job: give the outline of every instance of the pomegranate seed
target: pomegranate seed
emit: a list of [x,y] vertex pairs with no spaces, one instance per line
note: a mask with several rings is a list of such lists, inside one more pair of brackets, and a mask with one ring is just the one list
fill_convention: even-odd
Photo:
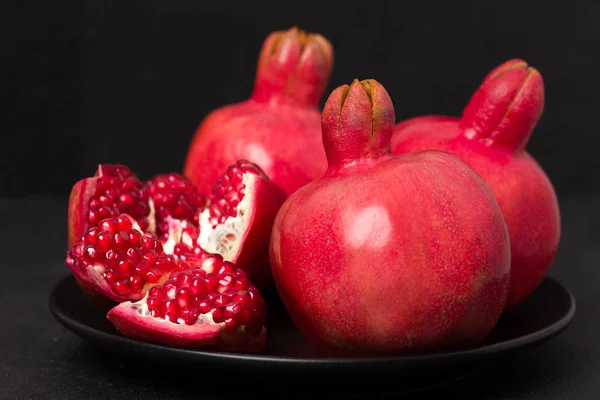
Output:
[[190,289],[193,295],[198,295],[206,293],[207,286],[203,278],[201,277],[193,277],[190,284]]
[[120,250],[116,249],[112,249],[107,252],[106,253],[105,255],[107,266],[113,269],[116,268],[119,262],[123,257],[123,255]]
[[103,231],[98,234],[97,239],[97,243],[98,249],[104,252],[108,251],[112,246],[113,244],[113,237],[111,233]]
[[173,298],[175,294],[177,289],[177,285],[176,281],[172,279],[169,279],[163,283],[163,288],[165,292],[169,298]]
[[229,318],[233,317],[238,313],[243,310],[243,305],[240,303],[235,302],[237,303],[232,303],[227,305],[225,308],[225,314],[227,318]]
[[181,308],[177,301],[173,300],[168,300],[164,303],[167,313],[174,315],[179,316],[181,312]]
[[94,227],[87,231],[84,239],[86,243],[91,244],[96,244],[97,242],[97,236],[100,231],[98,228]]
[[238,303],[244,307],[247,307],[251,302],[251,298],[248,292],[244,290],[240,290],[236,295],[232,296],[232,303]]
[[225,312],[223,307],[217,307],[211,310],[211,311],[213,319],[216,323],[219,323],[224,322],[225,318]]
[[162,300],[166,300],[168,298],[167,297],[162,287],[158,286],[154,286],[149,290],[148,295],[150,297],[154,297],[158,298]]
[[237,289],[239,290],[246,289],[248,288],[250,284],[249,280],[245,277],[239,277],[235,279],[233,286]]
[[217,254],[211,254],[203,260],[202,264],[202,268],[208,272],[213,273],[211,272],[215,272],[215,273],[219,270],[223,263],[223,258],[221,255]]
[[132,263],[126,260],[124,260],[119,262],[117,273],[118,273],[119,277],[124,278],[131,276],[133,272],[133,268]]
[[135,275],[130,277],[130,283],[132,290],[138,292],[142,289],[144,284],[143,279],[139,276],[138,276]]
[[129,243],[129,236],[126,232],[122,231],[119,231],[114,237],[115,244],[118,248],[126,251],[128,249]]
[[160,298],[156,296],[151,296],[153,297],[148,297],[147,302],[147,304],[149,308],[153,308],[161,312],[162,313],[164,313],[164,307],[163,300]]
[[106,281],[110,284],[114,283],[117,279],[117,275],[113,271],[109,269],[110,270],[106,270],[103,275]]
[[158,269],[154,268],[153,268],[147,272],[145,276],[146,281],[149,283],[155,283],[159,281],[162,276],[162,274]]
[[205,278],[204,278],[206,285],[207,291],[210,291],[215,290],[216,287],[219,279],[217,275],[210,273],[212,274],[207,274]]
[[130,231],[133,229],[133,225],[131,219],[125,216],[121,215],[117,217],[116,221],[118,225],[118,229],[122,231]]
[[213,302],[214,305],[223,306],[228,304],[230,300],[230,296],[226,294],[222,293],[214,297]]
[[149,250],[154,250],[156,247],[157,241],[152,237],[148,235],[143,235],[142,238],[142,247]]
[[196,302],[196,306],[200,312],[201,314],[205,314],[209,312],[212,308],[212,306],[209,300],[205,298],[205,299]]
[[112,286],[113,290],[118,294],[122,296],[128,295],[131,291],[129,281],[127,280],[122,280],[115,282]]
[[139,231],[135,230],[131,230],[129,234],[130,238],[129,240],[130,246],[141,247],[142,234]]
[[188,273],[186,270],[185,272],[181,272],[177,274],[176,279],[177,284],[179,287],[183,286],[188,285],[191,280],[191,273]]
[[181,307],[185,307],[191,304],[192,293],[189,287],[183,287],[179,289],[178,290],[175,297]]
[[126,252],[127,256],[132,262],[136,263],[140,261],[142,257],[142,254],[140,249],[135,247],[132,247],[126,250],[128,251]]
[[118,232],[118,225],[116,220],[111,218],[110,219],[106,219],[102,220],[99,224],[99,228],[103,231],[108,232],[114,235]]
[[220,274],[229,274],[233,276],[234,276],[237,268],[236,267],[233,263],[226,261],[225,261],[221,267],[218,272]]

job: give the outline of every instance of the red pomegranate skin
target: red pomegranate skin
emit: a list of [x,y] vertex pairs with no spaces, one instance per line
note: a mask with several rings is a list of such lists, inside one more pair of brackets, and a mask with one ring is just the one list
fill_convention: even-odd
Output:
[[266,38],[259,57],[254,89],[248,100],[215,109],[205,117],[198,127],[192,139],[184,164],[184,173],[196,186],[204,196],[208,196],[220,173],[239,159],[245,159],[259,165],[271,180],[288,195],[300,187],[323,174],[328,166],[321,141],[320,111],[318,107],[332,70],[333,52],[330,42],[321,35],[307,33],[293,28],[286,31],[275,31]]
[[392,140],[392,153],[398,155],[428,149],[435,149],[448,152],[461,158],[479,174],[491,189],[503,213],[509,231],[511,246],[511,283],[506,309],[511,309],[524,301],[539,285],[551,267],[559,245],[561,224],[559,207],[554,187],[542,168],[527,151],[525,147],[542,113],[544,106],[544,86],[541,74],[521,59],[511,59],[497,67],[488,74],[465,108],[461,118],[446,116],[428,116],[412,118],[397,124]]
[[505,305],[510,275],[510,256],[508,232],[498,205],[487,187],[474,171],[456,157],[440,151],[427,151],[395,157],[390,154],[390,143],[395,117],[392,101],[383,86],[373,80],[355,81],[349,86],[341,86],[331,94],[323,111],[323,140],[329,164],[325,175],[300,189],[287,199],[276,217],[270,247],[271,266],[278,292],[295,325],[323,354],[332,357],[393,355],[462,348],[477,345],[486,337],[496,324]]

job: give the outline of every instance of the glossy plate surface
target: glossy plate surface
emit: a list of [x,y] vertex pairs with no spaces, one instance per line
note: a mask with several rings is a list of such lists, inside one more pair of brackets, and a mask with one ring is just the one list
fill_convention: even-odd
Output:
[[381,371],[391,370],[414,383],[417,377],[427,373],[428,381],[437,380],[436,374],[447,377],[449,372],[456,374],[493,357],[504,356],[541,343],[563,331],[571,321],[575,312],[575,299],[567,289],[554,279],[548,277],[524,304],[503,316],[484,344],[478,347],[457,352],[439,353],[424,355],[375,358],[356,358],[334,359],[320,357],[298,332],[288,317],[275,292],[262,293],[269,307],[269,318],[267,322],[267,347],[261,354],[244,354],[178,349],[131,340],[119,334],[105,317],[105,313],[89,302],[80,290],[73,278],[69,276],[57,283],[50,294],[50,308],[55,318],[69,330],[106,350],[146,358],[153,357],[160,361],[182,365],[192,365],[201,368],[249,368],[253,371],[281,375],[299,372],[308,373],[317,379],[325,373],[328,379],[337,374],[348,378],[348,374],[371,374]]

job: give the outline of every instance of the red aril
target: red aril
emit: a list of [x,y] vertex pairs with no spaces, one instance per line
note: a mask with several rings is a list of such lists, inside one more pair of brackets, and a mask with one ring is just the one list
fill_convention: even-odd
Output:
[[441,116],[428,116],[412,118],[397,124],[392,141],[392,152],[397,155],[428,149],[438,149],[458,156],[475,170],[489,186],[501,209],[509,231],[511,246],[511,285],[506,308],[510,309],[524,301],[541,282],[553,263],[559,243],[561,226],[559,207],[553,185],[541,167],[525,149],[527,143],[542,113],[544,106],[544,87],[542,77],[538,71],[522,60],[514,59],[508,61],[491,71],[471,98],[461,117]]
[[479,344],[495,326],[505,305],[510,275],[510,252],[508,232],[497,203],[486,185],[474,171],[456,157],[439,151],[428,151],[395,157],[389,153],[395,115],[391,99],[385,89],[375,80],[355,81],[351,84],[339,87],[329,97],[323,111],[323,142],[330,166],[324,176],[308,184],[291,195],[279,210],[274,224],[270,248],[272,270],[276,285],[285,306],[299,330],[325,354],[331,356],[371,356],[465,348]]
[[122,334],[131,338],[176,347],[213,348],[226,351],[253,352],[261,350],[265,344],[266,329],[264,323],[267,316],[266,306],[258,291],[249,281],[245,273],[232,263],[226,261],[219,255],[206,255],[205,259],[186,270],[171,273],[168,280],[150,289],[144,298],[136,302],[123,302],[108,312],[107,317]]
[[154,233],[154,214],[153,205],[145,190],[145,186],[128,167],[118,164],[101,164],[93,177],[85,178],[75,183],[70,194],[68,210],[68,248],[72,247],[88,229],[95,226],[102,220],[108,218],[115,218],[124,212],[135,219],[141,230]]
[[242,158],[259,165],[268,177],[288,195],[300,187],[323,174],[327,165],[321,141],[320,113],[318,107],[332,70],[333,52],[330,42],[320,35],[308,33],[293,28],[286,31],[275,31],[266,38],[259,56],[254,88],[250,99],[237,103],[224,106],[212,111],[199,125],[191,142],[184,166],[184,174],[191,180],[204,196],[209,197],[211,188],[221,171]]

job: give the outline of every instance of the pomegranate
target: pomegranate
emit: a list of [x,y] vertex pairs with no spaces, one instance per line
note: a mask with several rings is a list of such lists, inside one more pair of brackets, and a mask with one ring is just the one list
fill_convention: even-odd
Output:
[[227,351],[253,352],[261,350],[265,344],[266,329],[264,323],[267,315],[266,306],[258,291],[249,281],[245,273],[230,262],[224,261],[222,256],[210,253],[200,263],[184,270],[171,273],[168,280],[151,288],[143,299],[136,302],[123,302],[108,312],[107,317],[122,334],[131,338],[175,347],[210,347]]
[[68,247],[71,248],[83,235],[88,229],[95,226],[102,220],[108,218],[115,218],[122,213],[128,214],[134,218],[139,226],[143,231],[154,232],[154,213],[153,204],[145,190],[145,186],[129,168],[120,164],[101,164],[93,177],[85,178],[75,183],[70,194],[68,210]]
[[204,196],[208,197],[211,185],[215,182],[219,173],[239,159],[245,159],[259,165],[266,175],[288,195],[300,187],[323,174],[327,166],[326,159],[321,142],[320,113],[318,107],[332,70],[333,54],[331,43],[321,35],[306,33],[296,28],[273,32],[266,38],[259,56],[254,88],[250,98],[241,102],[224,106],[214,110],[201,121],[190,144],[184,165],[184,174],[191,180]]
[[199,194],[195,186],[186,177],[174,172],[157,175],[146,182],[146,190],[154,205],[156,218],[156,233],[163,239],[167,239],[169,234],[169,219],[174,219],[182,221],[188,221],[198,226],[199,220],[199,213],[206,207],[207,203],[205,198]]
[[165,254],[161,243],[155,235],[143,232],[133,218],[126,214],[122,214],[114,218],[108,218],[101,221],[95,226],[89,229],[75,245],[67,252],[66,264],[83,287],[94,293],[99,293],[115,302],[131,300],[140,300],[151,286],[167,279],[168,273],[181,268],[173,254]]
[[426,149],[435,149],[445,151],[461,158],[479,174],[491,189],[501,209],[508,228],[511,245],[511,282],[506,309],[511,309],[525,300],[541,282],[553,263],[559,243],[561,226],[559,207],[552,183],[541,167],[525,148],[544,108],[544,86],[542,77],[538,71],[521,59],[512,59],[497,67],[488,74],[465,108],[461,118],[449,116],[429,116],[412,118],[397,124],[392,141],[392,152],[399,155]]
[[323,141],[329,166],[324,176],[304,186],[289,197],[278,212],[273,229],[270,251],[272,269],[278,291],[287,310],[301,333],[326,355],[334,357],[402,354],[463,348],[479,344],[496,325],[505,304],[510,276],[510,250],[508,232],[497,203],[486,185],[474,171],[456,157],[440,151],[427,151],[395,157],[390,154],[390,143],[395,117],[392,101],[384,87],[374,80],[355,81],[351,85],[340,86],[329,96],[323,111]]

